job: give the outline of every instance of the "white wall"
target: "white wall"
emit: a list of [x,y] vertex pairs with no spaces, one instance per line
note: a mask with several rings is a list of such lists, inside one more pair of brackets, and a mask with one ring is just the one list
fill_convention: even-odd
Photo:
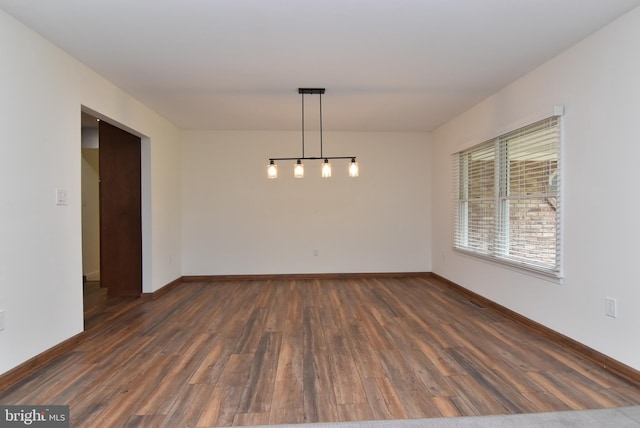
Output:
[[[168,122],[6,14],[0,11],[0,126],[2,137],[0,141],[0,290],[0,309],[5,310],[5,329],[0,332],[0,374],[78,333],[83,330],[81,228],[81,106],[85,106],[144,136],[143,142],[145,185],[145,291],[153,291],[180,276],[180,195],[179,154],[179,131]],[[55,187],[67,189],[69,201],[67,206],[55,206]]]
[[[437,129],[433,135],[433,231],[433,271],[492,300],[572,338],[636,369],[640,369],[640,342],[637,338],[640,325],[640,280],[637,273],[640,201],[637,188],[639,181],[637,164],[640,154],[640,8],[625,16],[502,90],[464,114]],[[450,154],[466,143],[490,137],[492,133],[545,111],[550,112],[555,104],[565,104],[564,131],[564,247],[563,252],[565,278],[561,285],[456,254],[452,250],[452,206],[450,180]],[[605,316],[604,298],[608,296],[617,298],[620,316],[616,319]]]
[[[347,177],[348,160],[333,160],[333,178],[320,178],[320,161],[305,161],[305,179],[293,179],[293,161],[279,162],[279,179],[267,180],[266,169],[269,157],[299,156],[301,151],[300,132],[192,132],[183,133],[183,203],[183,274],[188,275],[394,272],[430,271],[430,143],[428,134],[408,133],[324,133],[324,156],[356,156],[360,166],[360,178]],[[317,134],[306,133],[306,156],[316,156],[320,153]]]

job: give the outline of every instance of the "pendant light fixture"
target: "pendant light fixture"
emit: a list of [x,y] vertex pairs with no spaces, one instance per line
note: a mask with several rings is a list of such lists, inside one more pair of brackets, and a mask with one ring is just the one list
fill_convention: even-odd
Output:
[[331,176],[331,165],[328,160],[328,159],[325,158],[322,167],[321,172],[321,176],[324,178],[330,178]]
[[357,162],[356,161],[355,157],[353,157],[349,166],[349,176],[352,177],[358,177],[359,175],[359,167]]
[[273,160],[270,160],[270,162],[267,171],[268,178],[273,179],[277,178],[277,172],[278,174],[277,166]]
[[304,176],[304,166],[301,162],[301,159],[297,159],[297,161],[294,167],[294,177],[297,178],[303,178]]
[[[294,173],[295,178],[304,178],[304,167],[303,160],[323,160],[321,168],[321,177],[329,179],[332,175],[332,166],[329,160],[346,159],[352,159],[348,169],[348,173],[349,177],[359,177],[359,171],[358,164],[355,156],[335,156],[329,157],[323,155],[322,124],[322,96],[325,92],[325,88],[299,88],[298,91],[301,96],[302,112],[302,152],[300,157],[269,158],[269,163],[267,169],[267,177],[274,180],[278,175],[278,169],[275,161],[284,161],[295,160]],[[304,127],[304,94],[319,95],[320,135],[320,157],[305,157],[305,145],[304,138],[305,134]]]

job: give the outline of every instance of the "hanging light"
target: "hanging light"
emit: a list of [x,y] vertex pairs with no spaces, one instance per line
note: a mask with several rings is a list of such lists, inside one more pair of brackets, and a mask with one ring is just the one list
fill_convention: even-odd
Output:
[[325,158],[323,163],[322,166],[321,174],[322,178],[330,178],[331,176],[331,165],[328,160],[329,159]]
[[[298,91],[301,96],[302,102],[302,157],[269,158],[269,164],[267,170],[267,178],[277,178],[277,166],[274,161],[280,161],[297,160],[294,169],[294,177],[299,178],[304,178],[304,166],[301,160],[323,160],[321,171],[321,176],[328,179],[332,174],[332,167],[328,160],[339,159],[351,159],[351,163],[349,167],[349,177],[358,177],[358,165],[354,156],[327,157],[323,155],[322,112],[322,96],[325,92],[325,88],[299,88]],[[304,94],[315,94],[319,95],[320,133],[320,157],[305,157],[304,126]]]
[[270,160],[269,164],[267,168],[267,176],[269,179],[273,179],[277,178],[277,166],[274,161],[275,160]]
[[301,159],[297,159],[297,161],[294,167],[294,177],[297,178],[303,178],[304,176],[304,166],[301,162]]
[[358,164],[355,159],[355,157],[353,157],[349,166],[349,177],[358,177],[359,175],[359,168]]

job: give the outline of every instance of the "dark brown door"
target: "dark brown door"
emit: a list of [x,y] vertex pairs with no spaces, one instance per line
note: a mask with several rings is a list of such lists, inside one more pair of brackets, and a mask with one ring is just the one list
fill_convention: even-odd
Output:
[[141,139],[101,120],[99,127],[99,164],[100,186],[100,269],[101,285],[108,288],[107,296],[140,296],[142,291],[142,243],[141,220]]

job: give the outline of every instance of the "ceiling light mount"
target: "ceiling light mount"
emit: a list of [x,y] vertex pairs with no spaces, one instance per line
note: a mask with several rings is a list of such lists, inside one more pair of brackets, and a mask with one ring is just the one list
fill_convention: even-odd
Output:
[[325,88],[299,88],[298,91],[299,94],[324,94],[325,92]]
[[[331,165],[328,160],[347,159],[351,159],[348,171],[350,177],[359,177],[359,168],[355,156],[324,156],[323,152],[322,103],[322,96],[325,92],[325,88],[299,88],[297,92],[301,95],[302,117],[302,152],[300,157],[289,157],[269,158],[269,163],[267,169],[267,177],[271,179],[277,178],[277,166],[274,161],[284,161],[295,160],[294,173],[294,177],[299,178],[304,177],[304,166],[301,160],[323,160],[321,171],[321,177],[326,178],[331,177]],[[305,134],[304,125],[304,94],[313,95],[319,95],[320,148],[320,157],[309,157],[305,156],[305,143],[304,138]]]

